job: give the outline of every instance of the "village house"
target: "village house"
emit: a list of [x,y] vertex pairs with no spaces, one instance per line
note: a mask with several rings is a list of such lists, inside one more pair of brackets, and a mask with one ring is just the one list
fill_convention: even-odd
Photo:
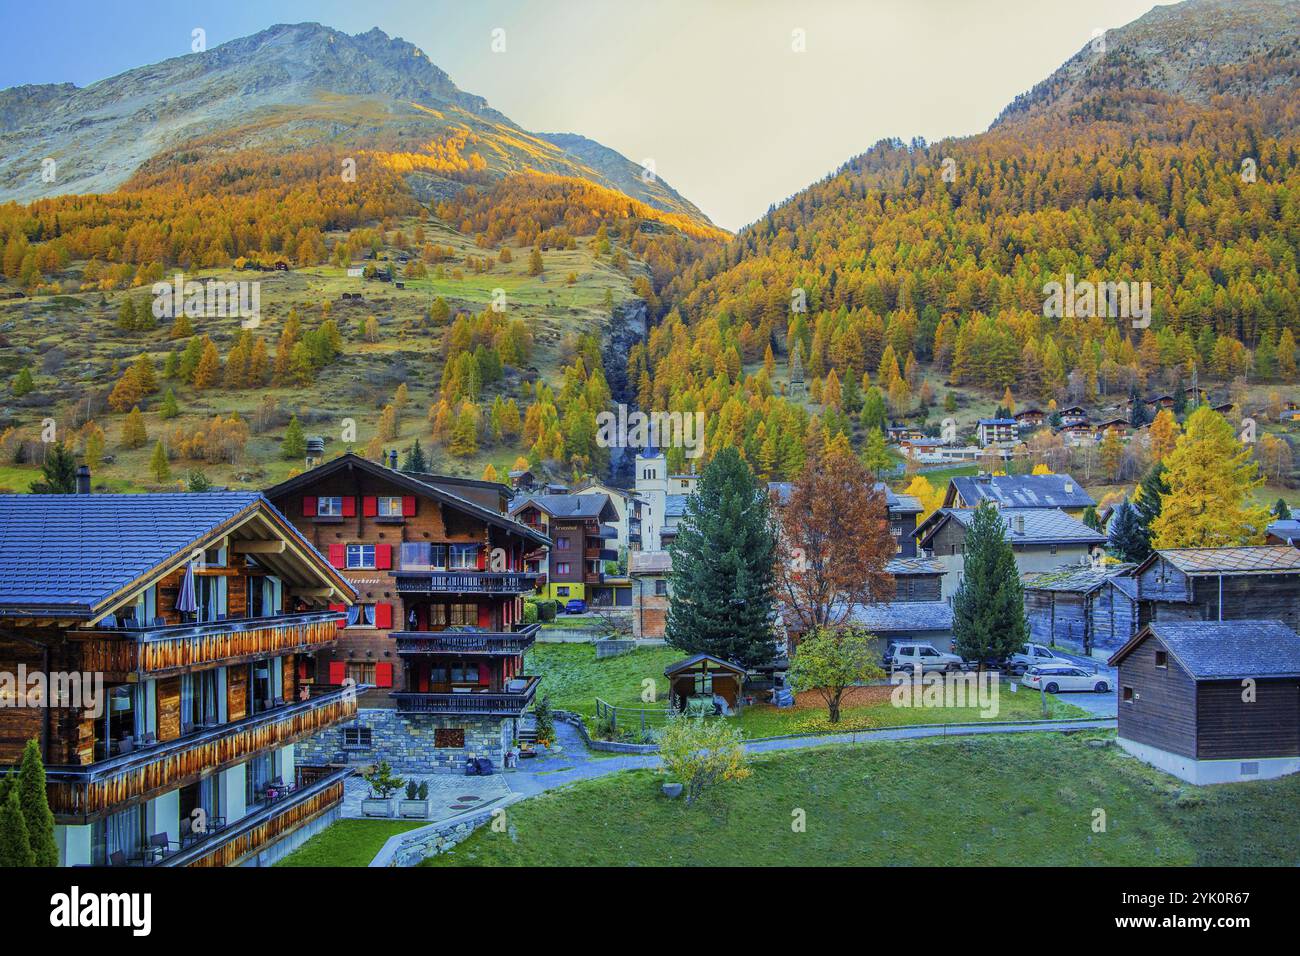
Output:
[[1109,434],[1114,434],[1117,438],[1126,441],[1132,437],[1133,427],[1127,419],[1116,417],[1097,424],[1094,428],[1094,437],[1096,441],[1101,441]]
[[665,635],[667,613],[671,595],[670,581],[672,570],[672,558],[670,553],[665,551],[640,551],[629,554],[629,577],[631,581],[633,637],[639,640],[662,640]]
[[[510,515],[530,528],[538,530],[550,538],[551,546],[547,551],[529,559],[528,569],[546,577],[540,591],[545,597],[565,603],[571,600],[595,601],[600,588],[607,585],[605,563],[618,561],[618,551],[612,547],[618,533],[614,526],[618,519],[618,513],[608,494],[589,494],[532,495],[517,498],[510,507]],[[629,589],[624,585],[625,596],[617,597],[607,591],[604,595],[610,605],[631,603]]]
[[982,448],[992,445],[1005,445],[1014,444],[1019,441],[1019,432],[1016,420],[1012,418],[988,418],[977,421],[977,441]]
[[1094,499],[1069,474],[1029,475],[991,475],[985,471],[975,476],[952,477],[945,491],[943,506],[947,508],[973,508],[986,499],[1006,508],[1058,508],[1074,518],[1081,518],[1087,507],[1095,505]]
[[1191,784],[1201,785],[1277,777],[1300,771],[1300,638],[1294,629],[1277,620],[1242,619],[1231,621],[1156,621],[1149,624],[1110,658],[1110,665],[1119,668],[1118,742],[1128,753]]
[[607,494],[617,514],[617,520],[611,523],[618,533],[613,545],[622,553],[641,549],[641,502],[635,493],[626,489],[617,488],[589,478],[575,489],[575,494],[588,495]]
[[1268,545],[1229,548],[1171,549],[1157,550],[1131,572],[1136,579],[1139,602],[1139,627],[1154,622],[1197,620],[1202,621],[1264,619],[1278,619],[1293,629],[1300,627],[1300,548]]
[[329,768],[304,751],[306,739],[355,717],[359,687],[321,687],[313,660],[330,652],[357,592],[260,493],[90,494],[89,471],[80,467],[77,495],[0,495],[0,673],[26,676],[0,690],[0,766],[13,766],[28,739],[39,741],[62,866],[143,864],[198,867],[270,864],[339,817],[347,771]]
[[1037,408],[1029,408],[1016,412],[1013,417],[1020,431],[1032,431],[1043,426],[1047,419],[1045,412]]
[[337,647],[316,657],[315,679],[334,686],[349,680],[374,688],[363,695],[357,721],[338,731],[315,737],[304,747],[321,762],[370,764],[382,758],[403,771],[460,770],[468,757],[487,758],[501,765],[517,737],[517,722],[536,693],[539,677],[523,674],[523,656],[540,626],[524,622],[523,596],[534,591],[538,575],[524,570],[527,557],[549,548],[550,538],[503,513],[510,491],[498,483],[400,472],[393,454],[387,467],[350,453],[308,470],[266,491],[280,509],[359,593],[340,625]]
[[1266,534],[1266,543],[1272,545],[1292,545],[1300,548],[1300,520],[1291,519],[1273,521],[1268,527]]
[[1085,421],[1064,425],[1055,432],[1066,446],[1073,448],[1087,447],[1094,444],[1098,441],[1098,434],[1092,425]]
[[[884,495],[890,532],[895,541],[895,552],[901,557],[910,558],[916,556],[915,532],[917,516],[924,510],[919,501],[913,496],[896,492],[883,482],[876,482],[873,488]],[[768,488],[774,502],[782,504],[789,502],[794,485],[789,482],[768,482]]]
[[[1005,508],[1000,509],[1006,537],[1012,548],[1019,573],[1023,576],[1030,573],[1056,570],[1067,565],[1089,564],[1093,553],[1105,543],[1106,538],[1058,508]],[[916,537],[921,555],[939,561],[946,569],[942,590],[942,600],[949,600],[956,593],[963,579],[965,540],[976,510],[945,507],[934,512],[917,528]]]
[[1066,408],[1059,411],[1059,418],[1062,426],[1065,427],[1081,425],[1087,425],[1089,422],[1089,416],[1085,409],[1081,406],[1074,405]]

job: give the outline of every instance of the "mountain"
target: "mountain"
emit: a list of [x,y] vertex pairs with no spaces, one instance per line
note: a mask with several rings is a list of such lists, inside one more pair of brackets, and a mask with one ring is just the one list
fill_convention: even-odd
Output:
[[[796,473],[804,453],[840,436],[869,452],[877,430],[892,419],[939,435],[939,422],[951,416],[963,430],[1011,399],[1023,405],[1082,404],[1103,417],[1127,416],[1132,393],[1172,392],[1193,377],[1242,411],[1281,406],[1275,398],[1295,388],[1300,316],[1300,198],[1300,4],[1278,0],[1194,0],[1156,9],[1083,49],[1006,109],[983,134],[937,142],[884,140],[681,269],[661,293],[665,319],[630,355],[628,375],[643,407],[705,408],[707,447],[736,444],[770,476]],[[1136,288],[1147,298],[1131,312],[1047,309],[1047,289],[1074,282]],[[1145,464],[1139,442],[1120,458],[1099,462],[1080,453],[1073,465],[1085,479],[1130,480]],[[1049,433],[1043,447],[1056,443],[1055,469],[1071,454]]]
[[[661,180],[642,181],[641,167],[612,150],[572,134],[539,136],[522,129],[477,96],[463,91],[416,46],[376,29],[353,36],[313,23],[275,26],[205,51],[134,69],[80,89],[70,84],[18,87],[0,92],[0,200],[28,201],[61,193],[108,192],[123,186],[147,163],[157,164],[199,143],[208,151],[258,150],[289,153],[317,146],[392,154],[421,196],[451,194],[463,187],[464,173],[478,172],[490,179],[521,170],[580,178],[623,192],[658,209],[709,224],[704,214]],[[41,163],[47,156],[57,162],[58,181],[53,185],[41,181]]]

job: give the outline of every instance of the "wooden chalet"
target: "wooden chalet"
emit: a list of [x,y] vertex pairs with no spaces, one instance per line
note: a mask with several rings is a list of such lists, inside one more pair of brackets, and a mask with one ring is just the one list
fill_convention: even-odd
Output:
[[605,561],[618,561],[617,542],[619,514],[609,495],[604,493],[591,494],[566,493],[562,494],[539,494],[516,498],[509,510],[515,519],[549,537],[552,547],[530,559],[530,568],[545,576],[540,589],[545,596],[563,603],[576,599],[594,601],[597,592],[605,587],[606,597],[611,597],[606,586]]
[[362,695],[356,723],[310,741],[307,748],[321,761],[370,764],[381,758],[408,771],[460,770],[468,757],[492,759],[499,767],[517,738],[517,721],[534,697],[540,678],[523,674],[523,654],[533,642],[539,625],[524,623],[523,596],[534,591],[538,575],[525,570],[526,555],[550,546],[546,535],[505,515],[510,490],[500,483],[397,471],[395,453],[387,466],[348,453],[268,489],[266,494],[357,591],[357,599],[339,626],[337,646],[316,659],[315,679],[333,685],[349,680],[374,688]]
[[91,494],[88,470],[81,466],[77,495],[0,495],[0,671],[17,679],[0,683],[0,764],[13,765],[28,740],[37,739],[43,755],[61,865],[144,865],[203,867],[270,863],[338,816],[347,771],[309,764],[299,749],[306,738],[351,719],[357,711],[356,688],[317,686],[313,658],[330,650],[356,594],[349,582],[259,493]]
[[1133,570],[1139,602],[1139,626],[1170,621],[1221,621],[1259,619],[1279,620],[1293,629],[1300,627],[1300,548],[1267,545],[1230,548],[1168,549],[1156,551]]
[[1109,659],[1118,670],[1119,700],[1118,737],[1120,745],[1135,756],[1181,779],[1198,785],[1275,777],[1300,771],[1300,635],[1280,621],[1246,619],[1230,621],[1162,621],[1149,624]]

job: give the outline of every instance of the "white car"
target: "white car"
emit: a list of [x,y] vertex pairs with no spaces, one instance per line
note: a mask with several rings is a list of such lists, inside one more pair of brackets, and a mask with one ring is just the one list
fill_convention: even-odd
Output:
[[1078,666],[1057,666],[1041,665],[1032,667],[1022,677],[1021,682],[1027,687],[1044,690],[1053,694],[1064,691],[1094,691],[1100,693],[1108,692],[1110,688],[1109,681],[1104,677]]
[[1010,656],[1007,661],[1007,667],[1011,673],[1020,673],[1034,666],[1060,666],[1067,667],[1078,666],[1076,662],[1060,655],[1047,646],[1035,643],[1027,643],[1020,652]]
[[885,657],[886,670],[892,671],[903,669],[915,674],[915,669],[919,664],[923,674],[935,671],[955,671],[963,668],[964,664],[963,660],[959,655],[938,651],[932,645],[903,643],[891,646]]

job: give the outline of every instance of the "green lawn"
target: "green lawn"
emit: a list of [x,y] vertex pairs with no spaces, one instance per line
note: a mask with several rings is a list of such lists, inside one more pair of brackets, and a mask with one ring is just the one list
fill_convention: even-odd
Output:
[[410,821],[343,819],[334,824],[274,865],[284,867],[366,867],[390,837],[426,824]]
[[[525,672],[542,676],[541,692],[550,697],[552,706],[587,716],[589,729],[595,729],[595,701],[597,697],[617,706],[633,708],[660,708],[667,704],[668,686],[662,672],[667,665],[687,655],[670,647],[641,648],[629,654],[597,661],[591,644],[536,644],[528,651]],[[1001,686],[996,717],[983,718],[979,707],[894,707],[883,688],[881,700],[862,706],[844,706],[839,724],[830,725],[824,706],[784,709],[755,704],[733,719],[749,738],[802,733],[841,732],[902,725],[976,722],[982,719],[1013,720],[1043,719],[1038,692],[1008,693],[1005,681]],[[1087,717],[1086,711],[1049,695],[1049,718]],[[654,678],[657,704],[646,704],[642,699],[643,681]]]
[[[663,671],[667,665],[686,656],[682,651],[669,647],[640,648],[628,654],[597,661],[593,644],[552,644],[538,643],[528,651],[525,661],[525,673],[542,676],[541,693],[549,696],[553,707],[590,716],[594,715],[596,696],[616,706],[639,707],[660,707],[666,699],[668,687]],[[658,703],[647,704],[642,702],[643,681],[654,679]]]
[[[1043,735],[1035,734],[867,744],[765,755],[754,760],[751,778],[722,787],[693,806],[658,795],[663,777],[652,771],[623,772],[546,794],[510,807],[507,832],[480,830],[448,854],[425,861],[431,866],[831,865],[1297,865],[1300,861],[1293,811],[1300,794],[1300,777],[1207,788],[1187,786],[1124,755],[1115,745],[1094,749],[1089,740],[1112,741],[1110,734]],[[793,832],[792,823],[798,810],[804,811],[805,832]],[[1098,811],[1105,811],[1104,832],[1094,831]]]

